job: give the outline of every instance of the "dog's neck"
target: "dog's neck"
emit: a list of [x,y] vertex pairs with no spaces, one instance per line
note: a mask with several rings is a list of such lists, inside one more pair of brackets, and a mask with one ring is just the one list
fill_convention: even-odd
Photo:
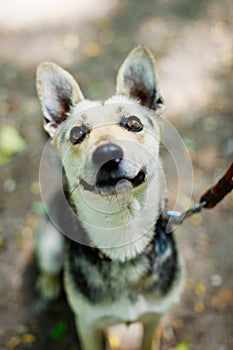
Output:
[[110,199],[104,200],[95,193],[80,190],[73,193],[71,199],[77,213],[80,222],[87,234],[92,246],[100,250],[106,256],[113,260],[125,261],[134,258],[136,255],[141,253],[153,238],[154,234],[154,228],[164,206],[164,201],[165,195],[163,186],[156,181],[154,181],[145,188],[118,196],[114,196]]

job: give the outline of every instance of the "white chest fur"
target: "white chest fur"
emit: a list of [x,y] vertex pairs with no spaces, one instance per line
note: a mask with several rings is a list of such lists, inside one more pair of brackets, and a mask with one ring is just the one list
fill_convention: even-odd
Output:
[[159,169],[157,169],[157,173],[153,181],[149,181],[138,190],[131,193],[130,191],[125,194],[110,200],[105,201],[94,193],[80,190],[73,194],[73,199],[81,222],[94,246],[101,250],[105,254],[112,259],[116,259],[122,261],[132,258],[143,251],[146,246],[152,239],[154,232],[154,225],[164,204],[164,186],[154,180],[158,177]]

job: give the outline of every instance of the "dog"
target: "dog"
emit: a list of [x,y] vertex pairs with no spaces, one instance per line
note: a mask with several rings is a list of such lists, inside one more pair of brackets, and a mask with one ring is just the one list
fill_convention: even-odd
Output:
[[[166,199],[166,187],[160,158],[161,116],[164,109],[164,103],[160,92],[153,54],[143,46],[138,46],[131,51],[121,66],[117,75],[116,94],[105,101],[90,101],[84,97],[78,84],[70,74],[54,63],[46,62],[39,65],[37,73],[37,89],[45,119],[44,128],[49,134],[61,160],[66,183],[64,191],[65,196],[76,219],[68,219],[65,234],[69,236],[69,228],[73,229],[72,238],[66,238],[48,221],[39,235],[37,241],[37,250],[38,262],[41,272],[38,281],[38,286],[42,294],[48,298],[56,297],[59,291],[58,275],[64,267],[64,286],[69,304],[74,313],[78,337],[80,342],[81,350],[103,350],[106,345],[105,330],[114,324],[140,322],[143,326],[142,350],[151,350],[154,346],[154,333],[161,316],[168,311],[173,304],[178,302],[183,286],[183,269],[172,232],[166,233],[167,220],[164,215]],[[58,208],[60,218],[66,215]]]

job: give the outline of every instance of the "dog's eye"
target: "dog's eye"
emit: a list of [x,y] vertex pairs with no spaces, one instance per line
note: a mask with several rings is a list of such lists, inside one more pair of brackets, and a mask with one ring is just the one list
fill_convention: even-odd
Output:
[[89,132],[89,131],[85,126],[79,127],[81,126],[77,126],[73,128],[70,133],[70,142],[75,145],[76,144],[81,143]]
[[134,116],[130,116],[128,117],[123,119],[123,122],[122,120],[121,125],[125,127],[128,131],[138,132],[142,130],[143,129],[143,125],[138,117]]

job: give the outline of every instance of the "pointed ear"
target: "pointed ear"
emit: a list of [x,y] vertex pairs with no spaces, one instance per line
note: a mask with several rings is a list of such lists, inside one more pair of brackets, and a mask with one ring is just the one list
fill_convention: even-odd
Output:
[[56,64],[50,62],[46,62],[41,64],[38,68],[37,73],[37,80],[36,82],[38,95],[42,106],[42,110],[45,118],[44,129],[49,133],[51,137],[53,137],[58,126],[60,124],[66,119],[72,107],[76,103],[84,98],[80,89],[77,83],[71,75]]
[[154,59],[152,53],[142,46],[138,46],[130,52],[120,68],[117,78],[117,85],[116,90],[118,94],[123,94],[135,99],[139,100],[140,104],[147,107],[155,110],[163,106],[163,100],[159,92],[157,77]]

